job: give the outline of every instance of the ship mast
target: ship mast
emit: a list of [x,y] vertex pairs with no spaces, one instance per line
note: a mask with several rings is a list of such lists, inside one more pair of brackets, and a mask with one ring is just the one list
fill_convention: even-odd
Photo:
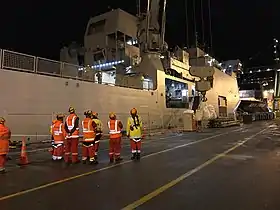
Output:
[[155,52],[159,52],[163,45],[164,45],[165,25],[165,20],[166,0],[164,0],[163,17],[162,23],[161,25],[162,29],[160,32],[160,27],[158,19],[159,19],[160,1],[161,0],[147,0],[147,8],[146,15],[144,19],[140,19],[140,22],[138,30],[139,33],[138,36],[141,52],[142,53],[151,52],[151,51]]
[[163,5],[162,17],[161,32],[161,38],[160,36],[161,40],[160,47],[161,51],[164,51],[165,39],[165,34],[166,18],[166,4],[167,0],[164,0]]

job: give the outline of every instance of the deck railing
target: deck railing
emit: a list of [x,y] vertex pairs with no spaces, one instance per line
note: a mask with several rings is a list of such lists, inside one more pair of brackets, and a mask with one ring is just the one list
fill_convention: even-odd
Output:
[[[66,78],[74,79],[84,81],[96,83],[100,84],[95,78],[94,71],[83,71],[84,68],[81,66],[49,59],[16,52],[8,50],[0,49],[0,69],[3,69],[16,71],[32,73],[36,74],[52,76]],[[112,85],[130,88],[151,90],[147,88],[143,88],[132,86],[125,84],[109,84],[107,81],[101,84]]]

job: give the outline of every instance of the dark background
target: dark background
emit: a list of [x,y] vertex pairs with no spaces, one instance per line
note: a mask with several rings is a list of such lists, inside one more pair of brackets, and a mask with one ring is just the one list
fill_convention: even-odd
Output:
[[[0,40],[0,48],[8,49],[34,55],[59,60],[59,51],[61,47],[68,44],[73,40],[83,44],[83,37],[86,25],[90,17],[108,11],[108,7],[115,8],[119,7],[131,13],[136,13],[136,0],[60,0],[30,1],[11,0],[1,2],[0,19],[1,19]],[[212,31],[213,41],[213,46],[212,51],[215,57],[220,60],[235,59],[241,59],[247,66],[270,65],[273,61],[273,38],[280,38],[280,26],[279,22],[280,18],[280,1],[272,0],[256,0],[252,1],[240,0],[211,0]],[[170,46],[179,45],[179,46],[194,45],[195,41],[194,37],[193,10],[192,0],[188,0],[188,16],[189,40],[187,43],[186,23],[185,0],[167,0],[167,30],[166,39]],[[209,46],[210,40],[208,10],[208,0],[202,0],[203,7],[205,39],[206,45]],[[196,4],[196,21],[199,43],[203,42],[201,14],[201,0],[195,0]],[[142,0],[142,10],[146,1]]]

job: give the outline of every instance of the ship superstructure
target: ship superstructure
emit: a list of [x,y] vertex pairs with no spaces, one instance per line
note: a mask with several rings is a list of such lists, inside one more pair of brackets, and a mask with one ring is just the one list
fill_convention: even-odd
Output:
[[[0,86],[2,90],[12,90],[12,94],[6,91],[1,92],[1,98],[6,99],[1,102],[0,107],[10,126],[16,134],[31,136],[37,134],[44,136],[48,134],[48,127],[54,114],[58,112],[65,112],[70,105],[75,107],[80,115],[86,109],[91,109],[98,112],[102,121],[107,122],[109,111],[115,111],[121,120],[125,120],[131,108],[135,107],[139,110],[144,122],[149,129],[168,127],[177,127],[182,126],[182,114],[185,110],[194,108],[194,98],[200,100],[200,96],[205,94],[208,103],[213,105],[219,116],[227,117],[232,115],[239,100],[236,72],[229,75],[220,70],[219,65],[215,67],[215,61],[200,49],[181,49],[177,47],[171,52],[164,41],[164,32],[160,32],[155,21],[158,16],[158,0],[151,2],[148,12],[139,18],[119,9],[114,10],[90,19],[87,26],[84,39],[84,47],[77,49],[68,49],[64,48],[64,52],[70,53],[71,61],[76,62],[72,55],[83,54],[85,58],[83,67],[67,63],[67,56],[64,56],[64,62],[56,62],[45,59],[4,50],[1,57]],[[196,74],[201,76],[191,76]]]

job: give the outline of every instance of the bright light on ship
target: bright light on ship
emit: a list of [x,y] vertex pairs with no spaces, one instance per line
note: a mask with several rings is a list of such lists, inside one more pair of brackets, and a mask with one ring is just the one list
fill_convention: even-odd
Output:
[[128,45],[134,45],[138,43],[137,40],[130,40],[126,42]]
[[[117,61],[105,63],[99,64],[92,66],[90,67],[94,69],[95,69],[99,68],[98,69],[102,68],[106,67],[104,68],[109,68],[107,67],[111,68],[115,65],[119,65],[118,64],[124,63],[124,60],[120,60],[122,61]],[[80,67],[82,68],[78,68],[79,71],[82,71],[86,69],[87,68]],[[89,65],[88,68],[90,68]]]
[[111,66],[119,64],[124,63],[124,60],[120,60],[122,61],[107,62],[109,63],[98,64],[91,67],[95,69],[98,68],[111,67]]
[[184,89],[182,91],[182,96],[187,96],[187,91],[188,90]]
[[213,64],[214,61],[215,63],[215,59],[211,58],[208,62],[211,67]]

